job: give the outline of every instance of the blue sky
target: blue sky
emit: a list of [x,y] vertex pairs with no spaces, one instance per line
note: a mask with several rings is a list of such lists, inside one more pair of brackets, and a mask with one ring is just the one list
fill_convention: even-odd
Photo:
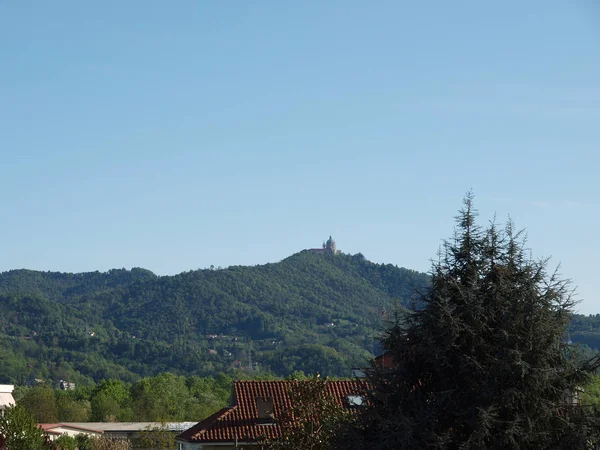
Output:
[[20,0],[0,2],[0,136],[2,216],[0,270],[23,268],[74,272],[140,266],[164,275],[203,267],[274,262],[304,248],[317,246],[332,233],[342,251],[365,254],[368,259],[426,271],[442,239],[451,236],[454,216],[466,191],[473,188],[483,223],[496,215],[501,222],[510,214],[518,227],[527,228],[534,256],[549,256],[579,288],[582,313],[600,313],[598,282],[600,183],[597,173],[600,161],[600,7],[592,0],[410,2],[394,1],[340,1],[172,2],[140,0],[89,2],[58,0],[47,2]]

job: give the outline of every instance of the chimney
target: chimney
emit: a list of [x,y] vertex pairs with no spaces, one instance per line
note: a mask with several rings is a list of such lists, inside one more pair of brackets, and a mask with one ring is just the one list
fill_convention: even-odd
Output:
[[272,423],[274,418],[273,397],[262,397],[258,396],[256,399],[256,404],[257,406],[259,423]]

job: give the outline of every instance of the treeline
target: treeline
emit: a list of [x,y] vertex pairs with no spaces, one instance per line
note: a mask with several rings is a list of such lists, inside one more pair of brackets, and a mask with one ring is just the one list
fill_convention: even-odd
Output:
[[199,421],[226,405],[231,393],[232,378],[226,375],[221,375],[216,377],[180,376],[169,373],[163,373],[156,376],[144,378],[134,383],[127,383],[116,379],[103,380],[97,384],[80,387],[70,390],[61,390],[42,385],[31,387],[17,387],[14,392],[17,404],[21,405],[40,423],[79,422],[97,421],[102,422],[146,421],[153,422],[186,421]]

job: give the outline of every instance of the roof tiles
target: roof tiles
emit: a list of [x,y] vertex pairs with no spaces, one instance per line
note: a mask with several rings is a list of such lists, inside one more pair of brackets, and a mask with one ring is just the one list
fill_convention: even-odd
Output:
[[[234,381],[233,386],[233,406],[222,409],[179,435],[178,439],[190,442],[232,442],[236,441],[249,442],[262,438],[277,438],[280,434],[280,428],[276,423],[260,423],[256,401],[257,397],[272,397],[274,413],[277,416],[292,406],[288,393],[290,386],[303,381],[288,381]],[[341,381],[327,381],[327,392],[341,405],[346,406],[345,398],[349,395],[357,395],[364,391],[364,382],[356,380],[343,380]]]

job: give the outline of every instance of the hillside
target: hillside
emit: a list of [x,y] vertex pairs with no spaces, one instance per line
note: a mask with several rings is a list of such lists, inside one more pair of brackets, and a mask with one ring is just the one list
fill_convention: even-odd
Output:
[[31,378],[67,379],[81,383],[112,377],[131,381],[166,370],[187,375],[205,375],[231,371],[252,361],[257,369],[279,375],[286,375],[296,370],[346,376],[352,367],[363,364],[372,355],[375,337],[381,329],[382,311],[391,309],[395,303],[409,305],[414,292],[427,286],[429,276],[411,270],[369,262],[361,255],[314,253],[302,251],[278,263],[250,267],[234,266],[224,269],[191,271],[172,276],[158,276],[145,269],[114,269],[107,272],[72,274],[18,270],[0,273],[0,382],[23,382]]

